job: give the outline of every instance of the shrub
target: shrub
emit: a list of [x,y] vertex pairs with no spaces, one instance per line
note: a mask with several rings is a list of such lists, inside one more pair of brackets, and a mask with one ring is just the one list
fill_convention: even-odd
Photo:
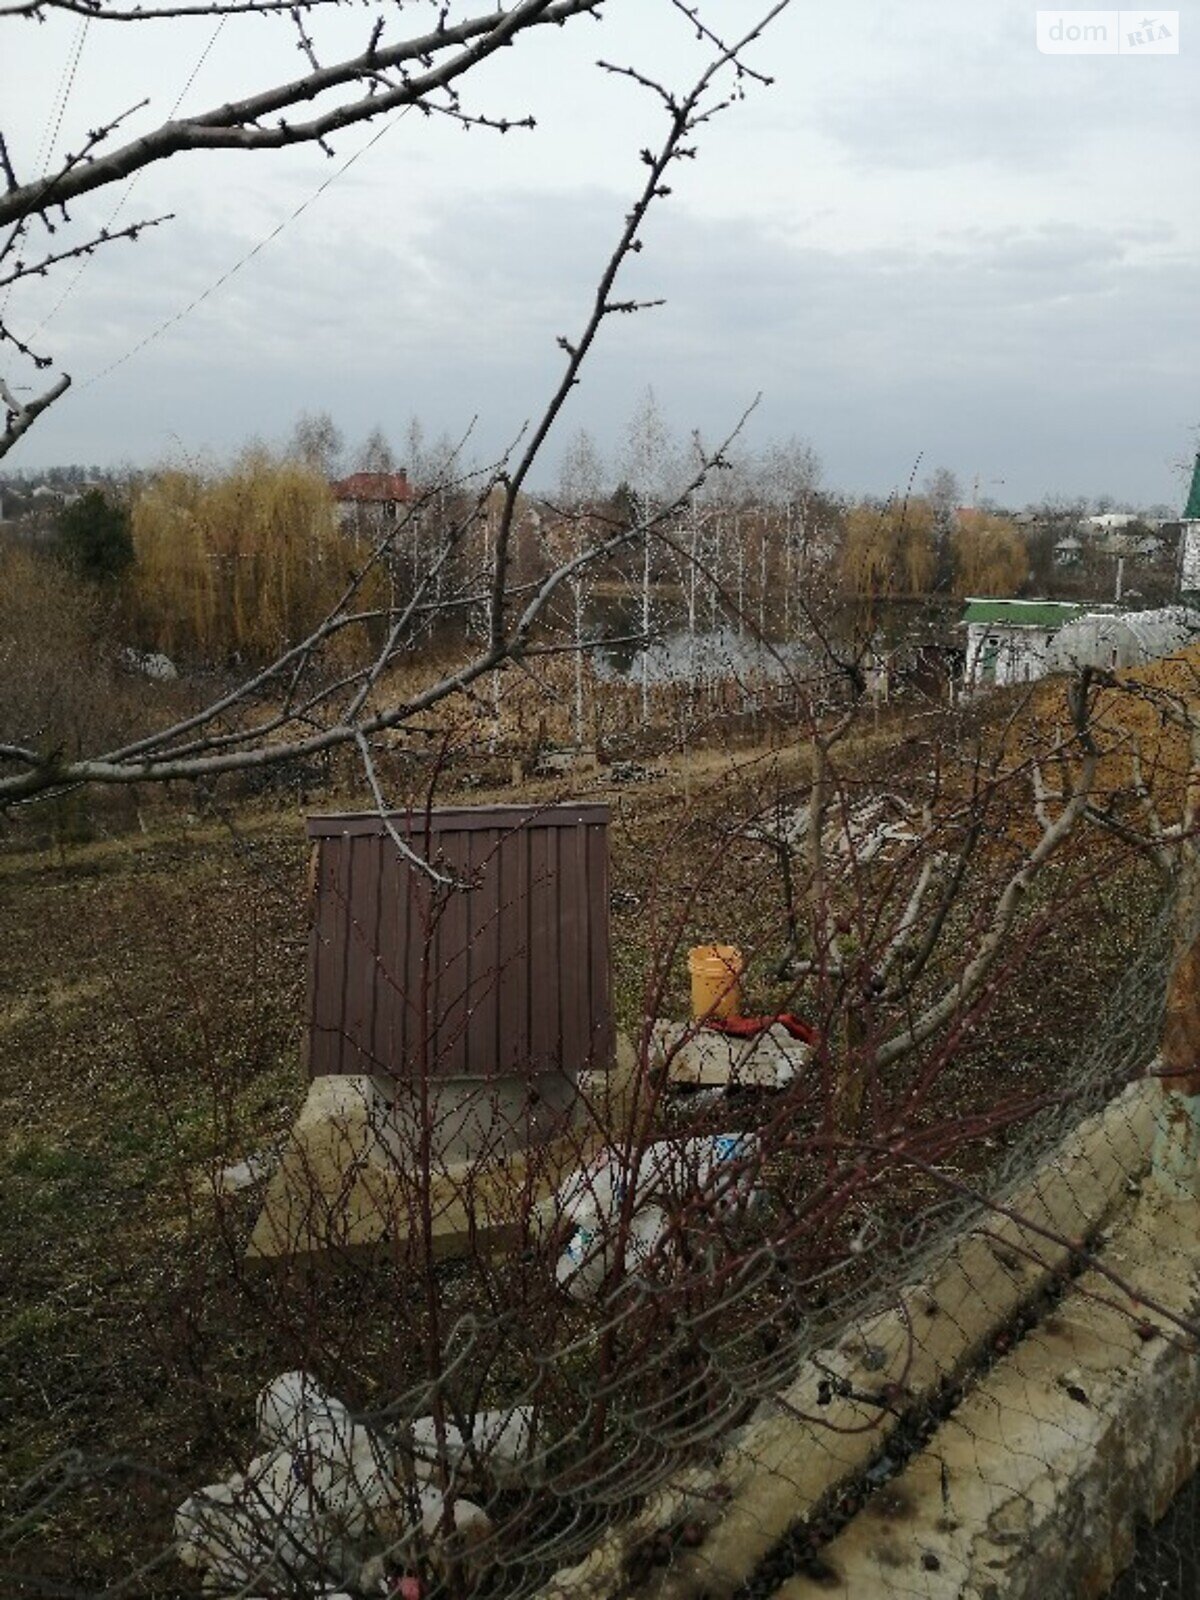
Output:
[[75,572],[88,580],[103,582],[118,579],[134,561],[134,550],[128,510],[124,506],[109,499],[103,491],[94,489],[88,491],[63,511],[58,522],[58,543],[60,552]]

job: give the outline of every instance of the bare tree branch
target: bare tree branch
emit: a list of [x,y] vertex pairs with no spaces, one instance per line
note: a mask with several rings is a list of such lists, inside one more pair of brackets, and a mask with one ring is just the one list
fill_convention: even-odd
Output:
[[[561,24],[575,16],[595,12],[603,0],[523,0],[511,9],[490,12],[390,46],[372,46],[359,55],[198,115],[168,122],[116,150],[86,161],[73,158],[49,178],[20,186],[0,197],[0,225],[19,222],[51,205],[58,206],[186,150],[217,149],[264,150],[317,141],[341,129],[377,117],[402,106],[420,104],[451,85],[529,28]],[[386,90],[350,99],[306,121],[289,122],[285,113],[311,105],[320,96],[370,81],[375,88],[380,73],[437,59],[444,59],[413,76],[406,76]]]
[[[212,0],[208,3],[121,8],[103,4],[101,0],[20,0],[17,4],[0,5],[0,20],[17,17],[43,21],[48,13],[59,12],[78,15],[99,22],[123,22],[142,23],[192,17],[287,13],[296,9],[297,0]],[[303,0],[305,10],[326,9],[345,4],[347,0]]]
[[[723,50],[670,113],[667,134],[600,278],[581,337],[572,348],[567,367],[511,473],[498,465],[487,477],[470,510],[450,529],[405,603],[383,613],[388,629],[366,662],[306,690],[304,680],[332,638],[382,615],[378,607],[355,605],[366,578],[386,561],[402,531],[421,515],[421,506],[411,509],[401,528],[385,533],[330,614],[306,638],[207,707],[165,729],[110,752],[68,760],[58,751],[23,762],[25,770],[0,778],[0,805],[79,783],[126,784],[202,778],[297,760],[352,743],[362,755],[366,741],[418,718],[544,643],[536,637],[556,593],[582,570],[607,559],[626,545],[652,537],[681,511],[743,427],[744,416],[718,450],[701,459],[689,483],[663,507],[612,531],[525,585],[513,584],[511,542],[521,488],[562,408],[604,318],[613,313],[612,287],[623,262],[638,247],[637,230],[649,207],[668,190],[661,180],[670,162],[684,151],[681,141],[704,115],[704,96],[714,80],[787,4],[782,0],[737,45]],[[420,616],[463,604],[477,586],[487,597],[487,638],[481,650],[410,697],[373,706],[370,699]],[[536,21],[559,21],[595,8],[584,0],[536,4],[528,0],[510,12],[445,30],[430,46],[485,31],[454,60],[493,49]],[[446,597],[435,593],[440,574],[469,531],[488,522],[487,502],[495,485],[504,484],[503,508],[491,547],[487,581]],[[283,684],[286,692],[264,718],[249,714],[264,696]],[[367,767],[368,782],[376,787],[373,765]]]
[[884,1069],[930,1038],[979,992],[1001,952],[1030,886],[1051,856],[1059,849],[1085,815],[1094,782],[1098,756],[1093,750],[1084,755],[1076,792],[1057,817],[1043,830],[1039,839],[1005,883],[995,903],[991,918],[970,959],[960,968],[949,988],[906,1026],[903,1031],[881,1045],[873,1057],[878,1068]]
[[23,403],[17,400],[4,381],[0,378],[0,399],[4,402],[7,414],[4,430],[0,437],[0,457],[14,445],[28,430],[42,413],[66,392],[72,381],[68,374],[63,374],[51,387],[40,396],[28,402]]
[[30,264],[19,259],[11,270],[0,276],[0,289],[5,289],[20,281],[35,277],[45,277],[52,268],[69,260],[89,257],[103,245],[123,239],[135,242],[143,231],[173,219],[173,212],[133,223],[115,231],[103,230],[82,243],[47,255]]

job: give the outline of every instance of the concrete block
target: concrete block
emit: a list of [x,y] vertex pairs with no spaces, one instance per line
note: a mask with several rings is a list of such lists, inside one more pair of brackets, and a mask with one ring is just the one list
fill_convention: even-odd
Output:
[[[934,1600],[1100,1600],[1132,1556],[1138,1522],[1158,1519],[1200,1455],[1200,1359],[1192,1343],[1163,1322],[1162,1310],[1190,1319],[1200,1278],[1200,1202],[1169,1200],[1149,1188],[1115,1225],[1100,1259],[1103,1266],[1117,1261],[1136,1298],[1128,1298],[1101,1269],[1084,1275],[1056,1309],[982,1379],[919,1455],[821,1552],[829,1571],[820,1580],[795,1576],[777,1590],[778,1600],[826,1600],[830,1596],[924,1597]],[[1148,1339],[1139,1334],[1148,1301],[1162,1309],[1151,1318],[1163,1331]]]
[[353,1253],[385,1247],[398,1251],[416,1248],[423,1235],[425,1210],[429,1209],[435,1258],[507,1246],[526,1229],[544,1226],[552,1214],[554,1193],[562,1181],[599,1144],[598,1130],[588,1129],[528,1149],[466,1160],[435,1158],[426,1174],[420,1170],[411,1138],[405,1136],[394,1117],[387,1084],[366,1076],[328,1076],[315,1079],[268,1186],[247,1250],[248,1259],[265,1261],[284,1256]]
[[782,1025],[773,1025],[755,1039],[737,1039],[691,1023],[657,1022],[652,1033],[654,1063],[666,1068],[667,1082],[678,1087],[714,1087],[780,1089],[793,1081],[809,1063],[813,1053],[808,1045],[791,1037]]
[[1153,1161],[1154,1181],[1165,1194],[1177,1199],[1200,1198],[1200,1095],[1185,1093],[1168,1081],[1162,1081],[1159,1087]]

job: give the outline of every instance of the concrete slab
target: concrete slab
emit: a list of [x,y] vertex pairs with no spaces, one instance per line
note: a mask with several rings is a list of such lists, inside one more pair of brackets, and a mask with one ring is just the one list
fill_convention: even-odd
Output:
[[250,1260],[269,1260],[287,1256],[357,1253],[386,1247],[400,1252],[423,1245],[427,1212],[434,1259],[508,1246],[525,1230],[549,1222],[554,1194],[562,1180],[599,1144],[599,1131],[588,1127],[535,1148],[485,1159],[435,1161],[424,1179],[410,1141],[402,1137],[392,1113],[387,1087],[371,1077],[332,1076],[316,1078],[272,1176],[246,1253]]
[[[701,1548],[680,1552],[637,1593],[661,1600],[729,1600],[794,1524],[861,1472],[884,1447],[896,1418],[850,1398],[822,1396],[831,1378],[842,1377],[860,1394],[895,1384],[909,1407],[930,1400],[969,1371],[991,1339],[1060,1270],[1071,1252],[1038,1230],[1069,1240],[1092,1237],[1128,1196],[1128,1183],[1148,1169],[1154,1134],[1157,1085],[1141,1081],[1072,1132],[1001,1213],[959,1238],[929,1277],[902,1293],[902,1308],[862,1320],[835,1348],[821,1351],[805,1364],[777,1402],[765,1402],[733,1442],[714,1472],[726,1491],[720,1502],[697,1495],[687,1514],[709,1525]],[[543,1600],[592,1600],[630,1594],[623,1566],[634,1544],[679,1517],[677,1491],[649,1504],[634,1530],[615,1530],[583,1563],[561,1572],[542,1592]],[[856,1596],[884,1593],[866,1586]]]
[[428,1206],[434,1259],[510,1245],[526,1229],[553,1224],[553,1198],[559,1185],[623,1125],[635,1097],[639,1066],[629,1038],[618,1033],[612,1069],[580,1075],[578,1124],[566,1135],[526,1150],[509,1151],[490,1159],[444,1157],[432,1163],[427,1184],[422,1181],[409,1130],[395,1112],[391,1083],[368,1075],[322,1076],[312,1080],[307,1097],[267,1183],[264,1201],[247,1250],[248,1259],[267,1261],[290,1256],[407,1248],[423,1234]]
[[688,1023],[657,1021],[652,1029],[652,1063],[665,1068],[668,1083],[678,1087],[715,1087],[777,1089],[785,1087],[804,1071],[812,1057],[811,1047],[793,1038],[782,1025],[774,1025],[754,1039],[737,1039]]
[[[1104,1595],[1132,1555],[1138,1522],[1159,1518],[1200,1454],[1200,1355],[1161,1312],[1193,1316],[1200,1279],[1200,1201],[1171,1199],[1150,1188],[1116,1224],[1101,1261],[1114,1264],[1136,1293],[1131,1297],[1100,1272],[1086,1273],[1057,1308],[987,1374],[924,1449],[820,1554],[829,1571],[821,1578],[793,1577],[776,1592],[780,1600],[827,1600],[831,1596],[923,1597],[933,1600],[1088,1600]],[[1160,1307],[1147,1318],[1159,1332],[1145,1338],[1148,1299]]]

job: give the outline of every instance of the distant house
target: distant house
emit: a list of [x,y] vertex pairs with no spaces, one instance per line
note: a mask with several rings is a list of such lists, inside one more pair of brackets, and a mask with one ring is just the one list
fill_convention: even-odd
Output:
[[1136,513],[1108,512],[1090,516],[1085,519],[1087,526],[1097,534],[1108,534],[1119,533],[1133,524],[1142,521]]
[[1200,606],[1177,605],[1156,610],[1123,611],[1116,607],[1038,600],[972,598],[967,600],[963,620],[968,633],[963,681],[968,692],[1034,681],[1053,672],[1072,671],[1084,666],[1112,670],[1135,667],[1172,654],[1200,640]]
[[1200,638],[1200,612],[1185,606],[1172,606],[1155,610],[1121,613],[1094,611],[1081,615],[1060,629],[1053,641],[1048,670],[1074,670],[1084,666],[1113,670],[1140,666],[1182,650]]
[[1052,645],[1058,631],[1086,611],[1081,604],[1043,600],[967,598],[963,619],[967,634],[963,681],[968,692],[1033,681],[1054,669]]
[[1098,554],[1116,558],[1129,556],[1133,553],[1136,540],[1133,536],[1123,533],[1113,533],[1095,540],[1094,548]]
[[1078,565],[1082,558],[1083,544],[1081,540],[1072,535],[1068,535],[1054,544],[1053,555],[1055,564],[1064,567]]
[[380,520],[398,520],[405,505],[414,499],[414,491],[404,470],[394,472],[356,472],[343,479],[335,481],[330,486],[337,505],[339,518],[344,523],[360,524]]

